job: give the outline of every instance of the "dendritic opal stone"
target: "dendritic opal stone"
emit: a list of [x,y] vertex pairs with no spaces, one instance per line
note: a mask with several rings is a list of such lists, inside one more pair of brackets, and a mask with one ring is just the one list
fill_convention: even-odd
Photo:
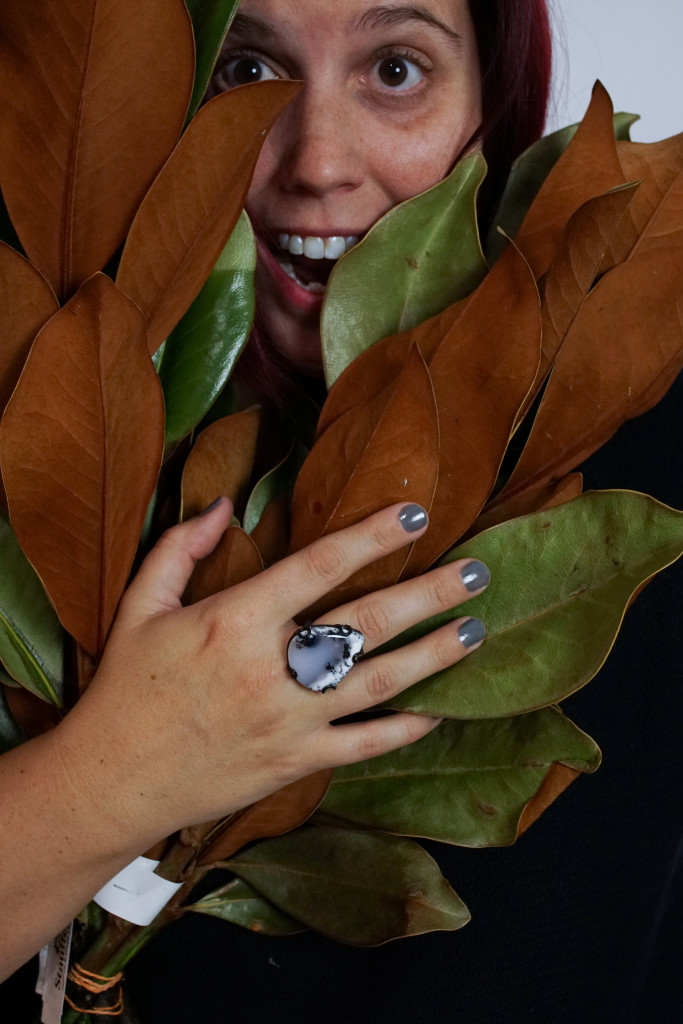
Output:
[[300,628],[290,639],[287,650],[287,657],[289,669],[293,677],[306,688],[319,692],[324,692],[329,689],[335,689],[363,652],[364,635],[346,625],[317,625]]

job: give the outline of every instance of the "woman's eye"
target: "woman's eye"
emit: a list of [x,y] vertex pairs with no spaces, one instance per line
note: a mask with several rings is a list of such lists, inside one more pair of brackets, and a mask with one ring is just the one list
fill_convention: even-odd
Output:
[[384,57],[376,66],[377,75],[382,85],[398,91],[407,91],[420,84],[424,76],[422,69],[414,61],[398,56]]
[[212,84],[215,91],[228,90],[243,85],[276,79],[280,77],[268,64],[261,59],[242,55],[228,59],[214,76]]

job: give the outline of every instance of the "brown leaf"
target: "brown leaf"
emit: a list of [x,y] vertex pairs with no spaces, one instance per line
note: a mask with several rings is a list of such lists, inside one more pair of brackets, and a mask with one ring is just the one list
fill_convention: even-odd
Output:
[[253,577],[263,570],[263,564],[259,551],[251,537],[237,526],[231,526],[226,531],[212,554],[197,563],[182,600],[186,604],[192,604],[197,602]]
[[[402,373],[395,385],[367,404],[344,415],[327,430],[313,447],[297,480],[292,503],[292,550],[298,550],[315,539],[357,522],[393,502],[415,501],[430,509],[438,477],[439,453],[439,427],[430,374],[417,348],[412,346]],[[363,569],[335,591],[332,604],[396,582],[407,558],[403,549]]]
[[326,769],[289,785],[247,808],[231,820],[226,829],[203,851],[198,859],[198,864],[204,866],[217,863],[231,856],[248,843],[258,839],[281,835],[301,825],[317,808],[327,791],[332,775],[332,769]]
[[33,341],[40,328],[59,308],[54,292],[39,272],[17,252],[4,243],[0,242],[0,417],[17,382]]
[[618,229],[637,190],[638,185],[626,185],[584,203],[570,219],[544,282],[542,309],[543,338],[541,359],[536,382],[525,404],[523,414],[527,411],[540,389],[582,304],[592,287],[611,238]]
[[96,657],[101,651],[134,557],[147,508],[155,486],[163,448],[163,396],[149,355],[143,321],[137,308],[100,273],[85,283],[74,298],[48,322],[36,339],[19,382],[0,425],[0,456],[12,523],[22,547],[40,575],[63,624],[87,652]]
[[260,552],[266,566],[271,565],[285,557],[289,546],[289,503],[286,495],[282,494],[275,497],[266,507],[259,521],[251,534],[252,539]]
[[517,832],[518,839],[561,794],[582,773],[578,770],[556,762],[551,767],[539,790],[526,806],[519,820]]
[[585,201],[625,182],[617,154],[613,125],[613,107],[609,96],[599,81],[595,86],[588,110],[572,141],[550,172],[528,212],[516,237],[515,241],[527,259],[537,279],[546,272],[551,263],[569,218]]
[[[429,365],[435,389],[440,431],[440,458],[438,484],[430,515],[430,529],[415,543],[403,575],[421,573],[460,538],[479,512],[491,492],[519,410],[537,373],[541,338],[539,296],[528,266],[513,245],[509,245],[453,326],[440,340]],[[421,348],[424,339],[431,346],[436,340],[429,337],[434,326],[429,322],[412,332]]]
[[184,519],[191,518],[199,514],[221,495],[227,495],[232,499],[236,516],[240,518],[248,496],[248,486],[253,466],[262,411],[255,407],[223,418],[209,425],[199,436],[195,445],[186,461],[182,478],[182,507]]
[[652,407],[664,394],[683,365],[683,282],[680,267],[667,250],[656,250],[628,260],[603,277],[584,302],[557,359],[526,446],[501,496],[506,498],[563,476],[605,443],[624,421]]
[[215,97],[198,112],[141,204],[128,236],[117,275],[117,284],[142,310],[148,325],[151,353],[157,349],[193,301],[220,254],[242,210],[256,161],[265,137],[275,120],[300,89],[300,82],[277,80],[242,87]]
[[81,283],[105,265],[125,237],[137,207],[180,135],[193,85],[194,47],[190,18],[181,0],[44,0],[38,5],[18,0],[3,0],[0,16],[0,38],[4,55],[0,65],[0,120],[3,142],[0,152],[0,185],[16,230],[29,257],[63,299],[69,297]]
[[555,483],[549,484],[545,483],[536,488],[524,491],[506,500],[491,503],[475,521],[468,533],[469,536],[474,536],[500,523],[538,511],[550,509],[574,499],[582,493],[583,477],[581,473],[572,473]]
[[671,138],[653,143],[621,142],[617,144],[617,152],[623,171],[624,178],[632,181],[641,180],[642,184],[626,215],[603,263],[600,273],[605,273],[615,265],[632,255],[641,254],[651,249],[666,246],[672,252],[683,247],[683,133]]
[[28,738],[32,738],[52,730],[61,720],[62,716],[56,707],[41,699],[23,687],[9,687],[1,683],[7,703],[13,717]]

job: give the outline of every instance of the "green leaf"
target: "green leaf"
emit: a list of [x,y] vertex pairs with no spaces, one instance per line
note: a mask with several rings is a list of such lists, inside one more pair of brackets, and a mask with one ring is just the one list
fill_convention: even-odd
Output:
[[515,840],[519,819],[528,801],[535,795],[552,765],[558,762],[584,772],[593,772],[600,763],[600,752],[594,741],[555,708],[545,708],[531,714],[496,720],[446,722],[417,743],[363,763],[336,769],[318,814],[356,826],[427,838],[470,847],[512,844]]
[[188,113],[188,120],[192,117],[198,108],[205,93],[224,40],[237,9],[239,0],[185,0],[193,24],[196,52],[196,61],[195,80]]
[[449,553],[444,562],[467,557],[481,560],[491,569],[492,585],[480,596],[401,635],[397,646],[459,616],[476,616],[485,622],[488,637],[481,649],[457,665],[424,680],[391,701],[391,706],[433,715],[465,719],[499,718],[527,712],[562,700],[588,682],[604,663],[619,629],[628,603],[640,584],[677,559],[683,550],[683,515],[640,493],[622,491],[588,492],[567,504],[493,527]]
[[329,387],[356,356],[382,338],[418,325],[470,293],[482,280],[487,268],[482,254],[476,218],[476,196],[487,170],[483,155],[476,153],[460,161],[450,176],[432,189],[392,209],[371,229],[361,243],[339,260],[330,277],[321,320],[321,336],[326,379]]
[[308,453],[306,449],[300,441],[294,441],[287,454],[281,462],[261,478],[255,486],[248,500],[244,515],[243,529],[248,533],[252,532],[258,524],[267,505],[276,497],[282,494],[287,494],[290,499],[298,473]]
[[199,423],[224,387],[248,338],[254,316],[254,275],[256,260],[254,235],[247,216],[243,213],[218,261],[198,296],[165,343],[163,354],[157,367],[163,388],[166,407],[166,444],[170,445],[182,439]]
[[305,826],[283,836],[253,845],[223,865],[245,880],[284,911],[318,932],[340,941],[360,945],[377,945],[398,937],[438,930],[454,930],[463,926],[470,919],[467,909],[442,876],[435,862],[416,842],[402,838],[323,826]]
[[283,912],[263,898],[245,882],[239,879],[233,879],[230,883],[211,893],[194,904],[184,907],[184,911],[190,911],[216,917],[233,923],[249,930],[271,936],[282,936],[294,934],[306,930],[302,924]]
[[25,741],[26,737],[10,712],[5,695],[0,686],[0,754],[7,752]]
[[615,137],[617,141],[631,141],[630,129],[639,120],[641,115],[623,112],[617,112],[614,116]]
[[[517,158],[513,164],[504,192],[492,221],[486,245],[486,255],[489,263],[494,263],[505,247],[506,239],[515,237],[529,209],[548,175],[575,135],[579,125],[573,124],[541,138]],[[630,139],[630,127],[639,119],[638,115],[617,112],[614,116],[615,137],[620,141]],[[498,231],[499,226],[505,234]]]
[[39,578],[25,556],[4,513],[0,512],[0,647],[0,659],[9,673],[24,687],[39,697],[58,706],[62,707],[63,655],[63,631],[56,614],[46,595]]

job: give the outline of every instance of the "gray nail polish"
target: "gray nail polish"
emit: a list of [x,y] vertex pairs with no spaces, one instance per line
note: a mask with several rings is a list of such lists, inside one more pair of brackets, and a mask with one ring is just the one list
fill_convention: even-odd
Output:
[[470,618],[460,625],[458,634],[460,642],[468,649],[485,639],[486,631],[484,624],[478,619],[474,618]]
[[481,561],[472,561],[463,568],[461,574],[462,581],[467,590],[473,593],[486,586],[490,583],[490,573],[487,567]]
[[398,518],[403,528],[407,532],[415,532],[427,525],[428,517],[424,508],[417,504],[409,504],[404,507],[399,514]]
[[221,496],[212,502],[209,506],[202,511],[201,515],[206,515],[213,511],[219,504],[221,500]]

